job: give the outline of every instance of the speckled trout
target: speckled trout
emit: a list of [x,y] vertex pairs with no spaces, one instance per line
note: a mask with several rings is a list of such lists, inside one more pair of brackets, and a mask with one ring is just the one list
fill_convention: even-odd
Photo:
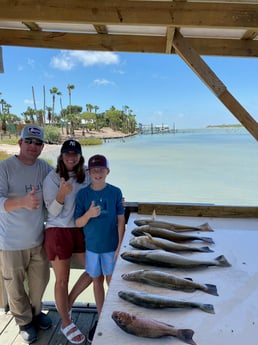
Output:
[[131,290],[122,290],[118,292],[118,296],[123,299],[129,302],[142,307],[149,308],[187,308],[187,309],[192,308],[197,308],[205,312],[213,314],[215,313],[214,308],[212,304],[206,304],[197,302],[181,300],[174,299],[170,297],[154,294],[150,294],[142,292]]
[[144,226],[139,226],[133,229],[131,232],[134,236],[141,236],[145,234],[143,233],[148,233],[153,236],[156,237],[162,238],[176,242],[198,241],[201,241],[209,243],[214,243],[213,239],[210,237],[201,236],[183,233],[173,232],[175,231],[155,227],[151,227],[148,225],[142,225]]
[[231,265],[227,260],[224,255],[221,255],[212,260],[203,260],[193,259],[192,256],[188,257],[181,255],[173,253],[167,252],[163,250],[155,249],[157,250],[139,250],[135,249],[131,250],[121,253],[121,257],[125,260],[139,264],[152,265],[162,267],[185,268],[183,269],[213,266],[229,267]]
[[186,292],[193,292],[197,290],[200,290],[209,294],[216,296],[218,296],[217,288],[216,285],[210,284],[202,284],[198,282],[194,281],[190,278],[182,278],[170,273],[163,272],[158,270],[149,270],[139,269],[141,270],[136,270],[126,273],[122,274],[122,278],[127,281],[132,281],[150,285],[158,287],[170,289],[175,290],[180,290]]
[[187,251],[188,252],[214,252],[208,246],[200,247],[191,246],[183,244],[181,244],[168,240],[155,237],[153,237],[148,233],[146,233],[142,236],[132,238],[129,242],[129,244],[135,248],[140,249],[146,250],[147,249],[162,249],[169,252]]
[[176,231],[174,232],[180,231],[184,232],[185,231],[192,231],[196,230],[201,231],[214,231],[210,226],[208,223],[204,223],[198,226],[194,226],[178,224],[169,222],[150,219],[138,219],[133,222],[138,226],[145,225],[149,225],[153,227],[165,228],[166,229]]
[[172,325],[152,319],[146,318],[141,318],[129,313],[121,311],[113,311],[112,318],[118,326],[124,331],[128,333],[139,337],[154,338],[160,338],[166,336],[172,336],[188,344],[193,345],[197,345],[192,338],[194,333],[194,331],[190,329],[177,329]]

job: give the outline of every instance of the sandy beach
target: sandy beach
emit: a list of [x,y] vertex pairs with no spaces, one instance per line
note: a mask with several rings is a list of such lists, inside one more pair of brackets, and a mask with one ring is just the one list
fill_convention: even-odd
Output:
[[[128,136],[128,135],[120,131],[115,131],[108,127],[104,127],[106,128],[103,128],[99,131],[91,131],[90,133],[86,133],[85,137],[83,138],[98,138],[102,139],[121,138]],[[17,143],[17,145],[3,144],[0,143],[0,150],[12,155],[18,153],[19,151],[19,147]],[[44,151],[50,151],[55,149],[61,145],[51,144],[45,144],[44,147]],[[81,131],[75,131],[75,139],[80,136],[81,136]]]

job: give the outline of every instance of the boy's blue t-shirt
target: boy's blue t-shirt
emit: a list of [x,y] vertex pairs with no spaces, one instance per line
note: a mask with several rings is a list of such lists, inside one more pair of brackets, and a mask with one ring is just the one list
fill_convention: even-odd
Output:
[[99,191],[95,191],[89,186],[81,189],[78,193],[76,199],[75,214],[74,212],[75,219],[80,217],[90,208],[92,201],[101,207],[101,212],[100,216],[90,219],[83,229],[86,242],[86,249],[93,252],[99,253],[103,253],[115,251],[117,248],[118,242],[118,238],[117,215],[121,215],[124,214],[124,207],[122,201],[122,192],[118,187],[108,184],[107,183],[105,188]]

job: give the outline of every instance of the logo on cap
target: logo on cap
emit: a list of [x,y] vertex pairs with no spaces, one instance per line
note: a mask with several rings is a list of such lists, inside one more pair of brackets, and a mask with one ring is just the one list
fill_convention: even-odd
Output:
[[28,127],[28,132],[32,134],[33,135],[40,136],[41,134],[41,130],[39,128],[33,127]]

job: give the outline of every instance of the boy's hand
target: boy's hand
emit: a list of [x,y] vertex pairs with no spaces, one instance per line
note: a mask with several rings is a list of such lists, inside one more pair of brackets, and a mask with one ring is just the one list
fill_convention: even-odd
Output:
[[91,205],[87,212],[88,212],[89,217],[91,218],[95,218],[99,216],[101,212],[101,210],[100,206],[95,206],[95,202],[93,201],[92,201]]

